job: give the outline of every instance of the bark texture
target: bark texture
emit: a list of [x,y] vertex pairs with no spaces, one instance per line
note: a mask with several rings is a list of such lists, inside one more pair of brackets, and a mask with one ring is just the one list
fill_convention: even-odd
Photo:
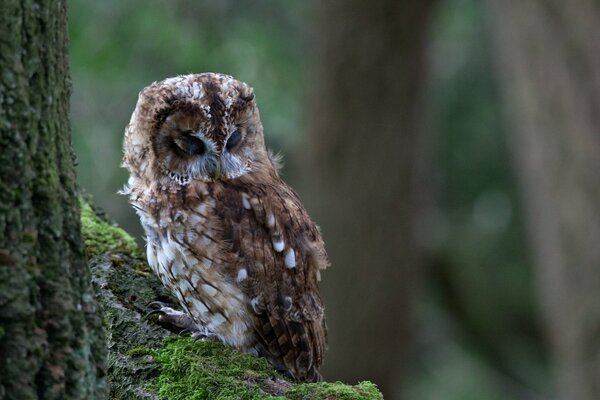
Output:
[[337,0],[317,3],[317,30],[314,91],[311,98],[312,125],[308,153],[314,168],[310,185],[305,189],[309,207],[323,230],[332,268],[322,274],[327,319],[330,327],[329,349],[325,359],[324,378],[352,381],[362,378],[371,379],[381,387],[386,398],[394,398],[399,391],[399,377],[406,364],[410,341],[412,296],[417,282],[416,271],[421,261],[416,232],[422,208],[420,202],[429,181],[422,167],[427,156],[421,120],[423,83],[426,76],[425,59],[426,41],[435,0],[415,1],[386,0],[374,2]]
[[0,13],[0,311],[0,399],[83,399],[102,398],[105,392],[104,343],[100,319],[97,313],[83,249],[68,117],[70,88],[68,61],[65,1],[27,1],[5,0]]
[[600,399],[600,245],[600,187],[597,180],[600,167],[600,38],[600,5],[594,0],[489,0],[490,20],[497,47],[498,75],[501,80],[510,132],[511,145],[517,172],[521,184],[529,234],[535,262],[540,303],[543,311],[547,334],[555,362],[559,398],[573,400]]

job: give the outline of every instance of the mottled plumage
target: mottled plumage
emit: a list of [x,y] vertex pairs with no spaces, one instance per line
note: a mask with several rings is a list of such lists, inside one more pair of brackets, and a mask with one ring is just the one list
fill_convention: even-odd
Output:
[[319,231],[307,214],[296,193],[279,178],[275,163],[265,147],[262,127],[252,88],[223,74],[206,73],[172,78],[156,83],[142,90],[135,110],[125,133],[124,166],[131,172],[125,191],[138,214],[146,232],[148,261],[163,283],[177,298],[198,329],[238,349],[265,357],[274,365],[300,381],[319,379],[318,368],[322,365],[326,341],[323,307],[318,289],[320,270],[327,266],[327,257]]

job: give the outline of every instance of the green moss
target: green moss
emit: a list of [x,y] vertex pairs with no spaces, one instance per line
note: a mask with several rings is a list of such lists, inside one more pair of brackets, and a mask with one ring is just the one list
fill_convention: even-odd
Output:
[[344,384],[340,382],[330,383],[326,382],[302,384],[295,385],[286,395],[287,398],[300,400],[303,399],[325,399],[348,400],[383,399],[382,395],[375,384],[365,381],[353,386]]
[[114,251],[125,252],[131,254],[139,254],[139,249],[134,239],[123,230],[115,226],[110,224],[98,217],[89,204],[80,199],[81,217],[81,223],[86,251],[91,255],[103,254]]
[[264,393],[256,386],[250,386],[244,382],[244,377],[251,373],[253,380],[266,379],[280,377],[268,364],[266,360],[237,352],[233,349],[218,343],[203,341],[193,342],[190,338],[174,337],[165,338],[164,347],[154,351],[153,355],[160,367],[161,372],[154,387],[161,398],[173,400],[230,399],[257,399],[264,398]]
[[[151,350],[154,360],[159,364],[160,374],[152,388],[163,399],[173,400],[236,399],[254,400],[263,399],[290,399],[367,400],[383,398],[375,385],[369,382],[363,382],[355,386],[346,385],[341,383],[315,383],[294,385],[284,382],[285,378],[274,370],[264,359],[241,353],[219,343],[200,341],[194,343],[190,338],[170,337],[165,339],[163,347],[157,350]],[[274,381],[283,382],[285,395],[275,396],[267,393],[267,386],[272,387]]]
[[109,288],[112,293],[117,295],[125,293],[125,290],[122,288],[116,285],[109,285]]
[[36,238],[36,234],[33,232],[29,231],[25,231],[24,233],[23,231],[22,238],[23,242],[27,242],[30,243],[35,242]]
[[131,357],[140,357],[142,356],[151,354],[150,350],[144,347],[136,347],[127,351],[127,355]]

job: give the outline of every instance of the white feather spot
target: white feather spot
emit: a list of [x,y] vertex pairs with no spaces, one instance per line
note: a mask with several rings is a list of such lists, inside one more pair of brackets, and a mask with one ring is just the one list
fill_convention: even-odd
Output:
[[238,271],[238,272],[236,280],[238,283],[241,282],[247,278],[247,270],[244,268],[243,268]]
[[257,308],[259,300],[258,297],[255,297],[251,299],[250,303],[252,308],[255,313],[260,314],[263,312]]
[[166,271],[167,267],[169,264],[170,259],[166,256],[164,251],[161,250],[163,249],[159,249],[156,253],[157,261],[157,266],[159,270]]
[[198,286],[198,282],[200,281],[200,275],[198,274],[193,274],[191,278],[191,282],[194,287],[194,288]]
[[157,263],[156,250],[155,246],[149,243],[147,245],[147,259],[150,266],[156,269]]
[[251,208],[250,200],[249,199],[247,195],[243,194],[242,195],[242,200],[243,206],[245,209],[250,210]]
[[229,341],[232,346],[238,347],[243,346],[247,339],[247,335],[248,327],[245,322],[240,320],[234,319],[231,324],[229,328],[231,333],[230,332]]
[[211,119],[210,107],[206,105],[202,105],[201,108],[205,115],[208,119]]
[[276,252],[281,252],[284,250],[285,244],[284,246],[284,241],[281,239],[273,239],[273,247]]
[[269,228],[273,228],[275,225],[275,218],[273,214],[274,213],[269,213],[267,217],[267,225]]
[[199,86],[197,82],[193,82],[192,86],[193,88],[193,99],[198,99],[200,96],[200,90]]
[[200,315],[204,314],[208,312],[208,308],[204,305],[204,303],[196,299],[193,299],[192,297],[191,302],[192,302],[195,309]]
[[226,321],[225,317],[221,314],[220,313],[216,313],[210,320],[210,325],[214,326],[216,327],[221,325],[222,323]]
[[284,259],[285,265],[289,268],[295,268],[296,266],[296,259],[294,250],[291,247],[286,254]]
[[210,285],[204,284],[202,284],[201,287],[204,292],[209,296],[215,296],[217,293],[217,289]]
[[184,264],[180,262],[176,261],[171,264],[171,273],[176,277],[180,275],[183,275],[184,269]]
[[180,290],[186,294],[192,292],[194,289],[190,283],[186,280],[180,280],[179,284],[180,286]]

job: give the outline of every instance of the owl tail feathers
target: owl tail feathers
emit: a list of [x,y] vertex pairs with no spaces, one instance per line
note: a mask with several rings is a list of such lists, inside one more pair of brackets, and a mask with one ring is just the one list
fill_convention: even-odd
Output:
[[287,365],[279,354],[274,354],[266,349],[261,343],[258,343],[254,348],[259,355],[266,358],[271,365],[279,372],[288,378],[297,382],[319,382],[323,380],[322,376],[315,365],[311,364],[308,368],[301,366],[304,364],[297,364]]
[[305,374],[302,379],[299,379],[295,378],[296,381],[309,382],[319,382],[323,381],[323,378],[320,372],[314,367],[313,367],[306,371],[305,370]]
[[292,370],[280,364],[279,366],[275,363],[271,362],[271,364],[275,366],[278,371],[283,374],[287,377],[299,383],[304,382],[319,382],[323,381],[323,377],[316,367],[312,366],[306,370]]

